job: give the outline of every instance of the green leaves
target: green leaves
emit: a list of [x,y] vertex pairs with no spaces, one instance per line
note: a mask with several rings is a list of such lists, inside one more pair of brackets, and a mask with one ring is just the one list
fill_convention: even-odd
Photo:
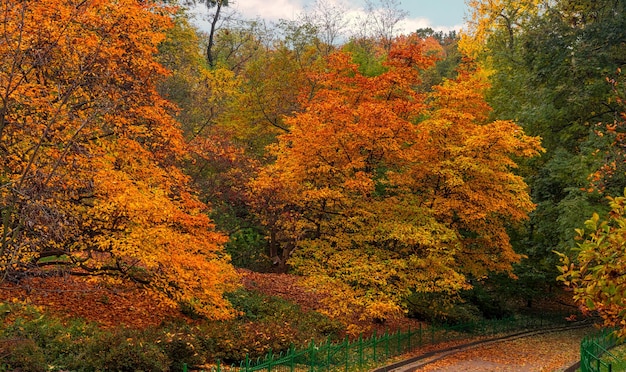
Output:
[[[624,324],[626,317],[626,304],[623,299],[623,295],[626,291],[626,281],[623,274],[626,270],[626,219],[625,211],[626,198],[622,197],[609,198],[611,210],[605,217],[595,213],[585,224],[585,230],[579,229],[578,233],[582,241],[576,250],[577,254],[571,263],[568,256],[560,254],[560,260],[563,265],[560,269],[562,273],[559,279],[573,290],[575,300],[588,311],[595,311],[604,318],[606,325]],[[625,334],[626,330],[622,327],[621,333]]]

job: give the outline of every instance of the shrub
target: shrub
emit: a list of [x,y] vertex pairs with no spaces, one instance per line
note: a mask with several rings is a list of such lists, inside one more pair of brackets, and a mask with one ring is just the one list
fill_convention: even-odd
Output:
[[266,271],[272,268],[272,263],[270,258],[265,254],[267,242],[263,233],[255,228],[243,228],[230,235],[230,239],[225,246],[226,251],[230,254],[233,265],[257,271]]
[[63,368],[69,360],[73,358],[78,351],[81,339],[98,331],[95,327],[79,320],[72,320],[64,323],[58,319],[43,313],[37,307],[18,304],[5,305],[5,314],[12,314],[13,321],[9,322],[5,320],[4,329],[2,333],[2,339],[7,340],[15,339],[24,341],[24,353],[31,349],[31,344],[37,352],[32,357],[34,363],[38,361],[41,356],[45,365],[44,369],[48,369],[48,365],[58,368]]
[[[342,324],[316,312],[303,312],[299,306],[281,298],[266,296],[256,292],[239,290],[228,296],[240,314],[238,318],[229,322],[199,321],[194,326],[178,319],[144,331],[121,328],[103,330],[81,320],[64,321],[46,314],[31,306],[0,304],[0,318],[4,326],[0,330],[0,371],[17,369],[37,371],[50,369],[84,371],[102,370],[119,371],[181,371],[184,363],[190,366],[199,366],[219,359],[228,364],[244,360],[247,356],[254,358],[263,356],[271,350],[276,353],[287,350],[290,346],[304,347],[312,341],[319,342],[338,336],[343,329]],[[17,344],[11,340],[21,340]]]
[[31,339],[15,339],[11,340],[4,340],[3,345],[0,349],[1,360],[0,371],[12,371],[33,372],[48,371],[45,355],[41,348]]
[[406,299],[408,314],[409,317],[414,318],[432,323],[439,323],[456,324],[467,323],[479,320],[482,316],[479,310],[474,304],[463,302],[459,297],[452,297],[436,293],[414,293]]
[[72,364],[68,365],[69,369],[74,370],[91,371],[95,370],[108,371],[169,371],[171,363],[168,357],[158,345],[150,340],[146,340],[142,335],[131,332],[120,331],[113,333],[103,333],[99,335],[94,339],[86,341],[82,346],[82,353],[75,358]]
[[480,283],[476,283],[472,289],[464,293],[463,296],[467,301],[475,306],[480,312],[485,319],[501,319],[509,317],[513,315],[513,312],[507,304],[500,291],[489,291],[487,285]]

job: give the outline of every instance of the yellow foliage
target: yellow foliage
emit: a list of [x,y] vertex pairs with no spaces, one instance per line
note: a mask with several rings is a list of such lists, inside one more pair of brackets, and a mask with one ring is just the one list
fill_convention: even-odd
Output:
[[234,288],[237,277],[221,247],[227,238],[213,230],[213,225],[206,215],[206,206],[198,200],[189,186],[189,180],[176,165],[187,155],[187,145],[174,115],[176,108],[157,93],[156,86],[169,72],[155,60],[156,48],[165,38],[165,31],[171,24],[169,8],[149,1],[125,0],[44,0],[35,2],[8,0],[1,7],[0,58],[0,209],[2,217],[2,240],[0,248],[0,270],[5,277],[15,271],[29,270],[33,264],[45,265],[50,257],[62,257],[69,273],[113,276],[118,280],[132,280],[160,293],[163,301],[191,303],[201,314],[220,319],[230,316],[229,303],[222,298],[223,292]]
[[270,245],[280,245],[292,254],[289,264],[309,278],[309,285],[327,293],[332,316],[340,316],[359,308],[364,316],[383,319],[400,308],[401,300],[412,291],[453,293],[469,286],[465,275],[483,276],[492,271],[507,271],[521,258],[512,249],[506,231],[507,224],[521,222],[534,207],[522,178],[513,173],[515,157],[533,157],[542,151],[539,139],[527,136],[515,123],[502,121],[488,122],[489,108],[483,95],[488,86],[484,73],[470,62],[463,65],[456,80],[446,81],[427,98],[412,89],[419,81],[419,70],[431,65],[436,57],[423,40],[413,36],[398,39],[391,49],[385,63],[387,71],[375,77],[361,76],[349,55],[340,52],[329,56],[327,72],[315,74],[318,90],[305,104],[306,110],[287,120],[291,131],[280,136],[278,145],[271,148],[277,162],[265,167],[251,184],[253,199],[260,218],[270,231]]
[[488,39],[497,31],[503,31],[508,37],[512,37],[530,16],[535,15],[545,6],[547,0],[469,0],[467,4],[470,10],[470,14],[469,19],[466,25],[466,29],[461,32],[461,39],[459,43],[459,49],[465,54],[473,58],[477,58],[485,50]]

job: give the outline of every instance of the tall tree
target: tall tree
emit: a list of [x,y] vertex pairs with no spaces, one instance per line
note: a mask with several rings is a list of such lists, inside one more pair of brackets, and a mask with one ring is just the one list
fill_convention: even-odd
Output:
[[345,37],[350,22],[347,16],[347,10],[341,5],[329,0],[316,0],[303,16],[303,22],[307,23],[313,26],[320,42],[319,48],[323,54],[328,54],[335,48],[342,37]]
[[3,1],[2,8],[0,87],[0,209],[2,217],[0,267],[4,279],[18,279],[32,274],[48,275],[58,272],[44,269],[51,266],[65,273],[134,281],[160,293],[163,301],[188,303],[199,312],[213,318],[230,317],[229,303],[222,298],[223,292],[235,287],[236,276],[221,246],[227,239],[215,231],[206,214],[206,206],[198,201],[188,179],[176,165],[186,156],[186,145],[181,131],[172,115],[177,109],[157,94],[156,85],[167,72],[155,59],[158,44],[164,39],[164,30],[170,27],[169,11],[160,4],[134,0],[36,1]]
[[383,318],[390,312],[398,309],[402,298],[411,291],[456,291],[467,286],[467,275],[480,276],[495,270],[507,270],[520,258],[512,251],[505,228],[507,224],[522,221],[533,207],[522,179],[511,172],[515,165],[511,157],[531,157],[540,151],[538,139],[525,136],[519,127],[510,122],[487,122],[489,108],[483,99],[485,84],[482,75],[469,65],[457,79],[439,86],[428,99],[413,89],[419,82],[419,72],[433,64],[436,56],[430,55],[425,41],[413,35],[396,39],[384,63],[384,73],[369,77],[361,74],[349,54],[339,53],[330,55],[326,72],[317,74],[319,88],[313,98],[304,103],[306,110],[289,119],[290,132],[282,135],[273,150],[276,162],[266,167],[252,184],[254,192],[264,195],[260,216],[270,232],[270,241],[280,246],[284,257],[292,256],[290,263],[313,282],[342,297],[337,314],[356,304],[362,306],[365,316]]
[[366,16],[357,20],[358,24],[353,38],[358,39],[371,38],[381,42],[386,51],[388,51],[395,36],[399,33],[398,24],[407,17],[408,12],[402,9],[398,0],[366,0]]
[[[166,41],[160,44],[160,59],[172,73],[160,83],[159,89],[166,98],[176,103],[180,109],[176,117],[181,124],[189,153],[183,168],[199,191],[199,198],[211,204],[211,215],[218,229],[228,234],[230,238],[225,247],[236,265],[250,267],[264,262],[262,245],[264,241],[260,229],[249,211],[245,189],[245,185],[254,172],[259,161],[253,157],[259,155],[249,148],[256,148],[254,137],[262,137],[261,133],[255,131],[246,114],[241,114],[242,108],[247,106],[245,80],[247,64],[252,63],[262,51],[254,52],[252,61],[246,61],[251,54],[241,50],[241,59],[236,56],[223,59],[219,67],[209,68],[200,48],[201,38],[189,24],[187,18],[182,14],[177,17],[175,27],[168,31]],[[224,66],[233,60],[237,60],[229,69]]]
[[[541,136],[547,152],[541,159],[533,161],[524,169],[537,207],[516,244],[529,258],[517,271],[521,279],[528,274],[543,281],[543,287],[554,282],[556,262],[555,249],[566,253],[574,243],[575,230],[594,211],[601,213],[608,206],[600,191],[591,189],[590,176],[603,166],[604,160],[599,154],[607,153],[609,141],[597,135],[597,123],[612,123],[618,113],[616,101],[611,98],[611,85],[606,82],[626,61],[623,45],[626,41],[624,10],[626,3],[618,0],[598,2],[581,0],[539,1],[489,1],[472,1],[474,20],[470,43],[465,38],[463,44],[483,53],[481,61],[492,71],[491,79],[493,87],[488,97],[497,118],[516,120],[531,135]],[[621,192],[619,182],[607,183],[604,192],[613,195]]]
[[219,23],[224,8],[229,6],[229,0],[185,0],[185,4],[197,4],[195,3],[205,4],[207,9],[210,11],[208,18],[210,24],[206,46],[206,56],[208,64],[211,68],[215,67],[216,61],[214,53],[215,38],[219,28]]

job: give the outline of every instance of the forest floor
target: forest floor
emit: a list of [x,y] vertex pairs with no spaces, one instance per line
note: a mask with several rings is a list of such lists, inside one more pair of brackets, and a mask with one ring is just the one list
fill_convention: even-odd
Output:
[[[147,291],[131,287],[107,285],[73,277],[52,277],[48,278],[33,278],[22,281],[19,285],[4,283],[0,286],[0,302],[23,301],[42,308],[63,318],[80,317],[96,323],[105,328],[118,326],[122,324],[128,327],[139,328],[158,325],[168,319],[179,319],[184,317],[177,308],[165,306]],[[555,371],[578,360],[580,339],[593,328],[540,335],[478,347],[461,352],[431,364],[418,371]],[[286,274],[262,274],[240,269],[244,287],[267,295],[276,296],[295,302],[304,310],[319,310],[320,299],[303,289],[298,282],[298,277]],[[405,330],[410,327],[414,329],[419,326],[419,321],[400,316],[393,319],[388,319],[385,324],[362,324],[363,328],[375,329],[380,332],[387,330]]]
[[[66,276],[62,277],[29,278],[22,280],[19,284],[5,283],[0,284],[0,302],[22,301],[39,307],[63,318],[78,317],[97,324],[104,329],[121,325],[139,329],[151,326],[157,326],[165,320],[183,318],[193,322],[182,314],[177,307],[171,307],[158,300],[154,294],[136,287],[127,285],[115,285],[92,281],[79,277]],[[299,277],[290,274],[260,273],[239,269],[243,286],[247,289],[257,291],[270,296],[277,296],[296,303],[305,311],[320,310],[320,297],[305,290],[299,283]],[[353,323],[369,331],[402,330],[419,327],[419,321],[401,316],[388,319],[384,324],[378,324],[353,318]]]

